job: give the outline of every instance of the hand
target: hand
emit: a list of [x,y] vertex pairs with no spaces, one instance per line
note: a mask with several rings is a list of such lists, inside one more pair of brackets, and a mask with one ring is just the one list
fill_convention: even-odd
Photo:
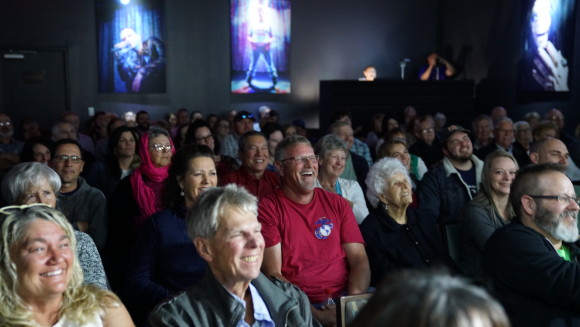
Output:
[[561,51],[557,50],[552,43],[553,42],[548,42],[548,45],[544,48],[539,48],[538,51],[539,56],[546,66],[550,71],[548,77],[552,82],[554,86],[554,91],[567,91],[569,90],[567,82],[568,82],[568,74],[569,70],[567,60],[562,56]]
[[328,327],[336,327],[336,304],[330,305],[325,305],[319,310],[311,306],[312,313],[315,319],[319,321],[323,326]]
[[132,87],[132,91],[135,92],[139,92],[141,84],[143,77],[143,75],[140,71],[135,77],[133,80]]

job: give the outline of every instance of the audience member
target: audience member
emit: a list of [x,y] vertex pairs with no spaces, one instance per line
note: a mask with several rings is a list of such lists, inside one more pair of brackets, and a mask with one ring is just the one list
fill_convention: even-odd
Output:
[[127,126],[132,127],[136,127],[136,115],[135,113],[131,111],[128,111],[124,113],[122,117],[125,122]]
[[[331,121],[332,124],[330,130],[332,130],[332,126],[339,121],[343,121],[347,123],[351,130],[350,136],[353,140],[347,141],[345,137],[338,135],[342,138],[349,144],[349,150],[357,155],[362,157],[366,160],[367,164],[367,170],[373,164],[373,160],[370,151],[369,147],[362,141],[357,138],[354,138],[354,129],[352,125],[352,121],[350,117],[350,111],[336,111]],[[347,130],[341,127],[341,133],[344,134]]]
[[391,274],[378,289],[377,292],[363,308],[351,326],[380,327],[387,326],[410,327],[510,327],[510,323],[502,306],[483,289],[472,285],[465,281],[440,272],[433,272],[405,270]]
[[419,117],[415,124],[413,133],[417,141],[409,148],[409,152],[421,158],[429,169],[432,167],[444,157],[441,148],[441,144],[435,133],[434,122],[433,117],[429,115],[419,116]]
[[203,280],[179,295],[157,307],[150,317],[150,325],[154,327],[161,326],[307,326],[319,325],[312,318],[305,295],[296,286],[277,279],[269,279],[259,272],[264,254],[264,239],[260,231],[261,227],[257,219],[257,199],[238,186],[229,185],[225,187],[209,189],[201,194],[193,209],[188,212],[186,220],[188,233],[201,257],[207,262],[209,268]]
[[216,126],[214,130],[213,130],[217,138],[218,143],[220,143],[220,148],[223,143],[224,138],[230,133],[230,125],[228,120],[224,119],[220,119],[216,124]]
[[73,125],[76,133],[76,139],[84,150],[95,154],[95,145],[92,139],[87,135],[80,132],[80,118],[78,113],[70,111],[65,111],[61,116],[62,120],[66,121]]
[[2,230],[0,242],[0,249],[3,259],[0,269],[0,325],[5,326],[134,326],[127,311],[117,296],[111,292],[89,285],[83,284],[83,273],[77,261],[76,248],[77,241],[72,227],[61,213],[47,206],[38,204],[33,206],[7,207],[0,209]]
[[177,118],[175,114],[173,113],[166,113],[164,116],[164,120],[167,124],[168,130],[170,131],[174,130],[177,125]]
[[281,178],[281,188],[261,200],[258,211],[266,246],[262,269],[267,276],[274,276],[295,284],[307,294],[311,302],[319,308],[311,307],[314,317],[325,326],[334,326],[336,322],[336,311],[334,305],[323,305],[322,302],[329,298],[347,294],[367,293],[370,277],[370,271],[362,237],[351,209],[347,201],[337,195],[315,187],[318,171],[318,163],[312,147],[306,138],[298,136],[286,137],[276,148],[276,166]]
[[292,125],[294,126],[296,130],[296,134],[300,136],[307,137],[308,137],[308,134],[304,119],[296,119],[292,121]]
[[54,144],[54,153],[50,165],[60,177],[62,185],[58,193],[59,204],[59,208],[75,228],[90,235],[93,239],[99,251],[103,249],[106,241],[107,229],[106,225],[107,221],[107,202],[103,193],[99,190],[89,185],[84,178],[80,176],[84,166],[81,148],[77,141],[70,139],[61,139]]
[[51,150],[53,145],[51,141],[47,139],[40,137],[35,137],[27,140],[25,143],[20,156],[20,162],[37,162],[48,165],[51,159]]
[[557,133],[556,137],[560,139],[568,147],[569,147],[576,142],[575,138],[571,135],[564,132],[564,127],[565,121],[563,113],[559,109],[554,108],[545,113],[545,118],[547,121],[551,121],[555,123],[557,128]]
[[406,106],[403,110],[403,127],[405,127],[406,128],[410,123],[412,119],[416,117],[417,113],[416,109],[412,106]]
[[493,122],[488,115],[483,114],[475,117],[472,124],[474,141],[473,139],[473,146],[476,151],[487,146],[493,143]]
[[216,165],[217,173],[220,178],[233,171],[237,170],[239,166],[234,158],[223,155],[220,155],[220,143],[216,141],[214,134],[207,123],[203,120],[197,120],[189,125],[185,138],[184,144],[187,145],[195,144],[208,146],[214,154],[214,161]]
[[353,149],[354,140],[352,127],[345,121],[338,120],[331,125],[329,129],[330,133],[335,135],[345,142],[350,155],[347,158],[344,170],[340,177],[358,182],[365,191],[366,185],[363,185],[369,168],[368,161],[363,157],[354,152]]
[[198,120],[202,120],[204,119],[203,114],[199,111],[193,111],[190,116],[190,123],[192,123]]
[[31,117],[28,116],[21,119],[20,124],[21,133],[23,142],[32,138],[43,137],[49,136],[41,130],[38,121]]
[[242,186],[252,194],[260,199],[265,196],[272,193],[280,184],[280,179],[277,173],[267,169],[269,156],[267,139],[261,132],[251,131],[242,135],[239,139],[239,157],[243,163],[239,169],[231,172],[220,178],[220,186],[226,185],[232,183]]
[[203,145],[188,145],[177,151],[173,157],[163,194],[165,209],[153,215],[145,224],[133,248],[128,271],[127,281],[125,285],[126,303],[137,325],[142,325],[146,320],[147,315],[159,302],[184,290],[203,277],[206,268],[206,264],[197,253],[193,244],[187,233],[185,218],[187,210],[191,209],[199,195],[208,189],[217,185],[218,178],[211,148]]
[[510,200],[516,214],[511,224],[497,230],[489,239],[485,247],[482,265],[495,293],[504,306],[513,326],[575,326],[580,324],[580,267],[577,256],[579,252],[577,218],[580,207],[572,184],[565,174],[563,167],[555,164],[542,164],[525,167],[519,172],[511,187]]
[[398,159],[390,158],[383,158],[372,166],[366,179],[367,187],[367,197],[372,207],[370,214],[361,225],[361,232],[365,241],[372,276],[370,284],[376,286],[384,277],[386,273],[405,268],[427,268],[443,264],[447,261],[444,248],[435,219],[419,212],[414,208],[408,208],[412,201],[412,193],[411,182],[407,170]]
[[498,123],[501,119],[508,117],[507,112],[505,108],[501,106],[497,106],[493,108],[492,107],[490,118],[491,118],[494,125]]
[[517,162],[520,167],[525,167],[531,163],[529,157],[531,145],[533,140],[532,131],[528,122],[524,121],[519,121],[514,124],[515,134],[515,141],[513,144],[513,149],[512,153]]
[[73,124],[67,121],[62,120],[55,123],[52,128],[51,133],[52,131],[52,141],[54,142],[58,141],[62,139],[69,139],[76,140],[77,136],[76,131]]
[[363,72],[364,77],[361,79],[359,80],[366,81],[373,81],[376,79],[377,73],[376,69],[375,67],[371,65],[366,67]]
[[447,120],[447,119],[444,113],[440,112],[437,112],[434,116],[435,127],[435,131],[437,136],[440,136],[441,131],[445,128]]
[[107,127],[107,136],[98,140],[95,145],[95,152],[94,156],[97,161],[105,161],[107,154],[110,141],[112,135],[115,130],[121,126],[125,126],[130,127],[136,130],[135,126],[129,126],[123,119],[116,117],[111,117],[111,118]]
[[[34,162],[17,164],[6,175],[3,180],[1,185],[2,195],[4,202],[9,205],[21,205],[39,203],[45,204],[53,208],[57,207],[57,194],[61,187],[61,180],[57,173],[46,165]],[[77,256],[84,275],[84,283],[98,286],[104,289],[109,289],[107,278],[101,258],[93,240],[90,236],[75,229],[75,237],[77,241],[76,248]]]
[[419,207],[436,218],[440,225],[457,222],[464,205],[471,200],[478,190],[481,182],[481,173],[484,163],[473,154],[473,149],[469,135],[469,131],[460,126],[452,125],[442,132],[442,145],[444,156],[442,161],[425,174],[418,189]]
[[451,63],[444,58],[440,56],[436,53],[431,53],[427,58],[428,65],[424,66],[420,69],[419,75],[419,79],[423,81],[432,80],[438,81],[447,79],[455,74],[455,69]]
[[554,138],[548,138],[546,139],[540,139],[533,143],[531,147],[530,154],[530,160],[532,164],[552,163],[561,165],[566,168],[569,166],[569,153],[565,144],[561,140]]
[[126,260],[130,255],[130,251],[141,228],[148,217],[163,209],[161,194],[164,182],[167,177],[172,155],[175,151],[167,130],[153,127],[148,132],[144,133],[139,141],[139,155],[141,159],[141,165],[129,176],[120,181],[109,203],[109,235],[106,252],[108,259],[105,263],[112,287],[115,291],[122,289],[127,264]]
[[543,121],[539,123],[538,123],[534,129],[532,130],[533,132],[534,141],[536,141],[548,138],[556,138],[557,136],[557,127],[555,123],[551,121]]
[[514,128],[513,121],[509,118],[505,117],[494,123],[493,135],[495,140],[486,146],[481,148],[474,153],[482,160],[486,159],[487,155],[497,150],[505,151],[512,154],[513,150],[514,134]]
[[514,215],[513,209],[509,201],[510,188],[518,169],[518,165],[514,157],[505,151],[498,150],[488,155],[484,163],[481,175],[481,188],[472,201],[465,206],[459,220],[460,225],[459,266],[462,272],[468,276],[483,280],[483,273],[481,269],[481,263],[484,247],[489,237],[496,229],[509,223]]
[[297,135],[296,127],[292,125],[284,125],[283,128],[283,133],[285,136],[286,137]]
[[107,153],[105,161],[99,161],[95,163],[86,177],[88,184],[102,191],[106,198],[110,201],[120,181],[131,174],[140,164],[141,160],[136,151],[139,138],[139,134],[134,127],[121,126],[114,131],[109,138]]
[[262,128],[262,132],[266,137],[268,141],[268,150],[269,154],[268,169],[269,170],[275,171],[275,165],[274,167],[275,157],[275,151],[276,147],[280,141],[284,138],[283,130],[282,126],[276,123],[266,123]]
[[136,122],[138,130],[142,133],[149,131],[150,125],[150,117],[148,112],[143,110],[140,110],[136,115]]
[[532,111],[527,113],[524,115],[524,120],[529,123],[531,130],[533,131],[536,126],[540,121],[541,119],[539,113],[535,112],[536,111]]
[[371,118],[369,129],[369,131],[366,136],[365,142],[371,151],[372,158],[376,158],[376,151],[375,151],[377,143],[383,134],[383,122],[385,115],[382,113],[375,113]]
[[338,194],[348,201],[358,224],[362,223],[369,213],[364,195],[361,187],[357,181],[349,180],[340,177],[345,167],[346,161],[349,155],[345,142],[338,137],[332,134],[328,134],[319,140],[314,149],[318,159],[319,170],[316,182],[316,187],[320,187],[327,191]]
[[99,140],[107,137],[107,127],[111,119],[111,116],[105,112],[101,111],[96,112],[91,121],[89,132],[89,136],[94,140],[92,141],[96,144]]
[[253,130],[253,122],[255,122],[255,119],[253,115],[246,111],[241,111],[235,115],[233,119],[233,132],[229,134],[222,140],[221,145],[221,152],[220,154],[235,158],[239,166],[242,163],[239,157],[239,151],[238,146],[239,138],[245,133]]
[[0,113],[0,170],[8,169],[20,161],[20,154],[22,151],[24,145],[23,142],[16,140],[14,136],[14,126],[11,119],[8,115],[4,113]]

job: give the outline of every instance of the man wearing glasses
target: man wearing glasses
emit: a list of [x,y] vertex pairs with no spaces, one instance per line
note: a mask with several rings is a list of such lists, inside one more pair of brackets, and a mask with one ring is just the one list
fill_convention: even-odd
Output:
[[318,171],[318,159],[309,141],[303,136],[290,136],[281,141],[277,147],[275,157],[275,166],[281,178],[281,187],[262,199],[259,205],[258,215],[266,245],[262,267],[263,274],[286,280],[298,286],[309,297],[313,314],[324,326],[332,326],[336,324],[336,310],[329,298],[336,298],[345,295],[366,293],[370,282],[370,270],[363,239],[352,211],[347,201],[338,195],[315,187]]
[[0,112],[0,169],[8,169],[19,162],[20,158],[20,154],[23,148],[23,142],[17,141],[14,137],[14,127],[11,118],[6,114]]
[[484,250],[483,268],[493,285],[498,297],[503,303],[514,327],[521,326],[577,326],[580,322],[580,266],[577,261],[580,250],[578,241],[579,235],[576,219],[580,208],[572,183],[566,176],[564,167],[553,163],[528,166],[520,171],[511,186],[510,199],[516,215],[511,224],[497,230],[489,239]]
[[103,249],[106,239],[106,200],[104,194],[99,190],[87,184],[85,180],[80,175],[84,167],[84,162],[81,151],[81,147],[77,141],[72,139],[61,139],[55,143],[53,156],[49,166],[54,169],[61,179],[62,185],[58,197],[57,208],[59,208],[75,228],[90,235],[99,250]]
[[434,118],[430,115],[423,115],[418,118],[414,125],[413,134],[417,140],[409,149],[410,153],[420,157],[425,161],[425,163],[429,169],[443,158],[443,153],[441,149],[441,143],[436,136]]

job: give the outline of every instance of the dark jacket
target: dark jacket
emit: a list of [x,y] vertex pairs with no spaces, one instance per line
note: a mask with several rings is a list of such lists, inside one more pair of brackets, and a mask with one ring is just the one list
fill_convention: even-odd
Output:
[[363,193],[366,193],[366,184],[365,182],[369,169],[368,163],[365,158],[351,151],[350,154],[352,161],[354,170],[357,177],[357,181],[361,187],[363,191]]
[[[185,327],[198,326],[202,327],[209,326],[215,327],[222,326],[230,326],[235,327],[246,311],[244,306],[233,298],[231,294],[216,280],[209,269],[207,274],[201,281],[191,288],[157,307],[150,316],[149,322],[152,327],[165,326],[180,326]],[[305,294],[292,284],[275,279],[271,280],[261,274],[251,282],[261,295],[276,326],[320,326],[318,322],[312,318],[309,302]]]
[[550,242],[542,235],[531,228],[524,225],[516,218],[511,223],[497,230],[489,239],[484,249],[483,260],[483,269],[497,296],[504,306],[511,321],[513,327],[528,326],[580,326],[580,266],[577,261],[579,252],[578,243],[563,243],[569,248],[572,258],[572,262],[566,261],[560,257]]
[[[461,178],[459,173],[445,156],[444,159],[425,174],[418,188],[419,208],[426,212],[431,216],[436,217],[437,221],[440,225],[457,222],[460,214],[465,204],[472,200],[472,196],[466,185]],[[476,171],[476,184],[478,189],[481,182],[481,171],[484,163],[475,156],[471,156],[471,160],[474,164]]]
[[423,159],[428,169],[430,169],[438,162],[443,158],[442,145],[438,138],[436,137],[431,145],[429,145],[423,141],[419,139],[409,148],[409,153],[416,155]]
[[399,224],[389,216],[383,205],[379,204],[378,208],[373,208],[370,213],[360,226],[361,232],[364,238],[371,271],[371,285],[377,286],[386,274],[393,271],[408,268],[427,268],[446,263],[446,256],[437,225],[434,219],[421,214],[417,209],[409,207],[407,211],[407,223],[403,225]]
[[185,290],[204,276],[207,264],[198,254],[193,243],[187,233],[185,218],[186,209],[182,201],[173,208],[163,210],[153,215],[146,221],[133,249],[125,285],[126,303],[137,325],[146,318],[149,312],[160,302],[176,294]]

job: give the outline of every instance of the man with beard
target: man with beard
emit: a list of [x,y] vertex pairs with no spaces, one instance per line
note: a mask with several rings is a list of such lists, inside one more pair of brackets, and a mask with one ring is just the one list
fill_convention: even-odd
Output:
[[6,114],[0,112],[0,170],[8,169],[19,162],[20,158],[20,154],[23,148],[23,143],[14,139],[14,127],[11,118]]
[[468,134],[469,130],[457,125],[452,125],[442,131],[441,141],[444,158],[424,175],[418,189],[419,207],[435,217],[440,225],[457,222],[464,205],[471,200],[478,190],[481,182],[481,173],[484,163],[473,154],[473,147]]
[[580,267],[578,263],[579,245],[578,241],[579,233],[576,220],[580,208],[572,183],[566,176],[564,167],[553,163],[528,166],[520,171],[511,186],[510,199],[516,215],[511,224],[497,230],[489,239],[484,250],[483,268],[494,288],[495,293],[503,304],[514,327],[523,326],[580,326]]
[[281,178],[281,188],[262,198],[259,205],[258,218],[261,224],[266,246],[262,268],[265,275],[289,281],[306,293],[309,298],[314,317],[325,326],[336,326],[336,308],[329,299],[344,295],[366,293],[370,282],[370,269],[361,234],[349,203],[339,195],[315,187],[318,171],[318,159],[308,139],[302,136],[290,136],[281,141],[276,148],[275,159],[275,166]]

